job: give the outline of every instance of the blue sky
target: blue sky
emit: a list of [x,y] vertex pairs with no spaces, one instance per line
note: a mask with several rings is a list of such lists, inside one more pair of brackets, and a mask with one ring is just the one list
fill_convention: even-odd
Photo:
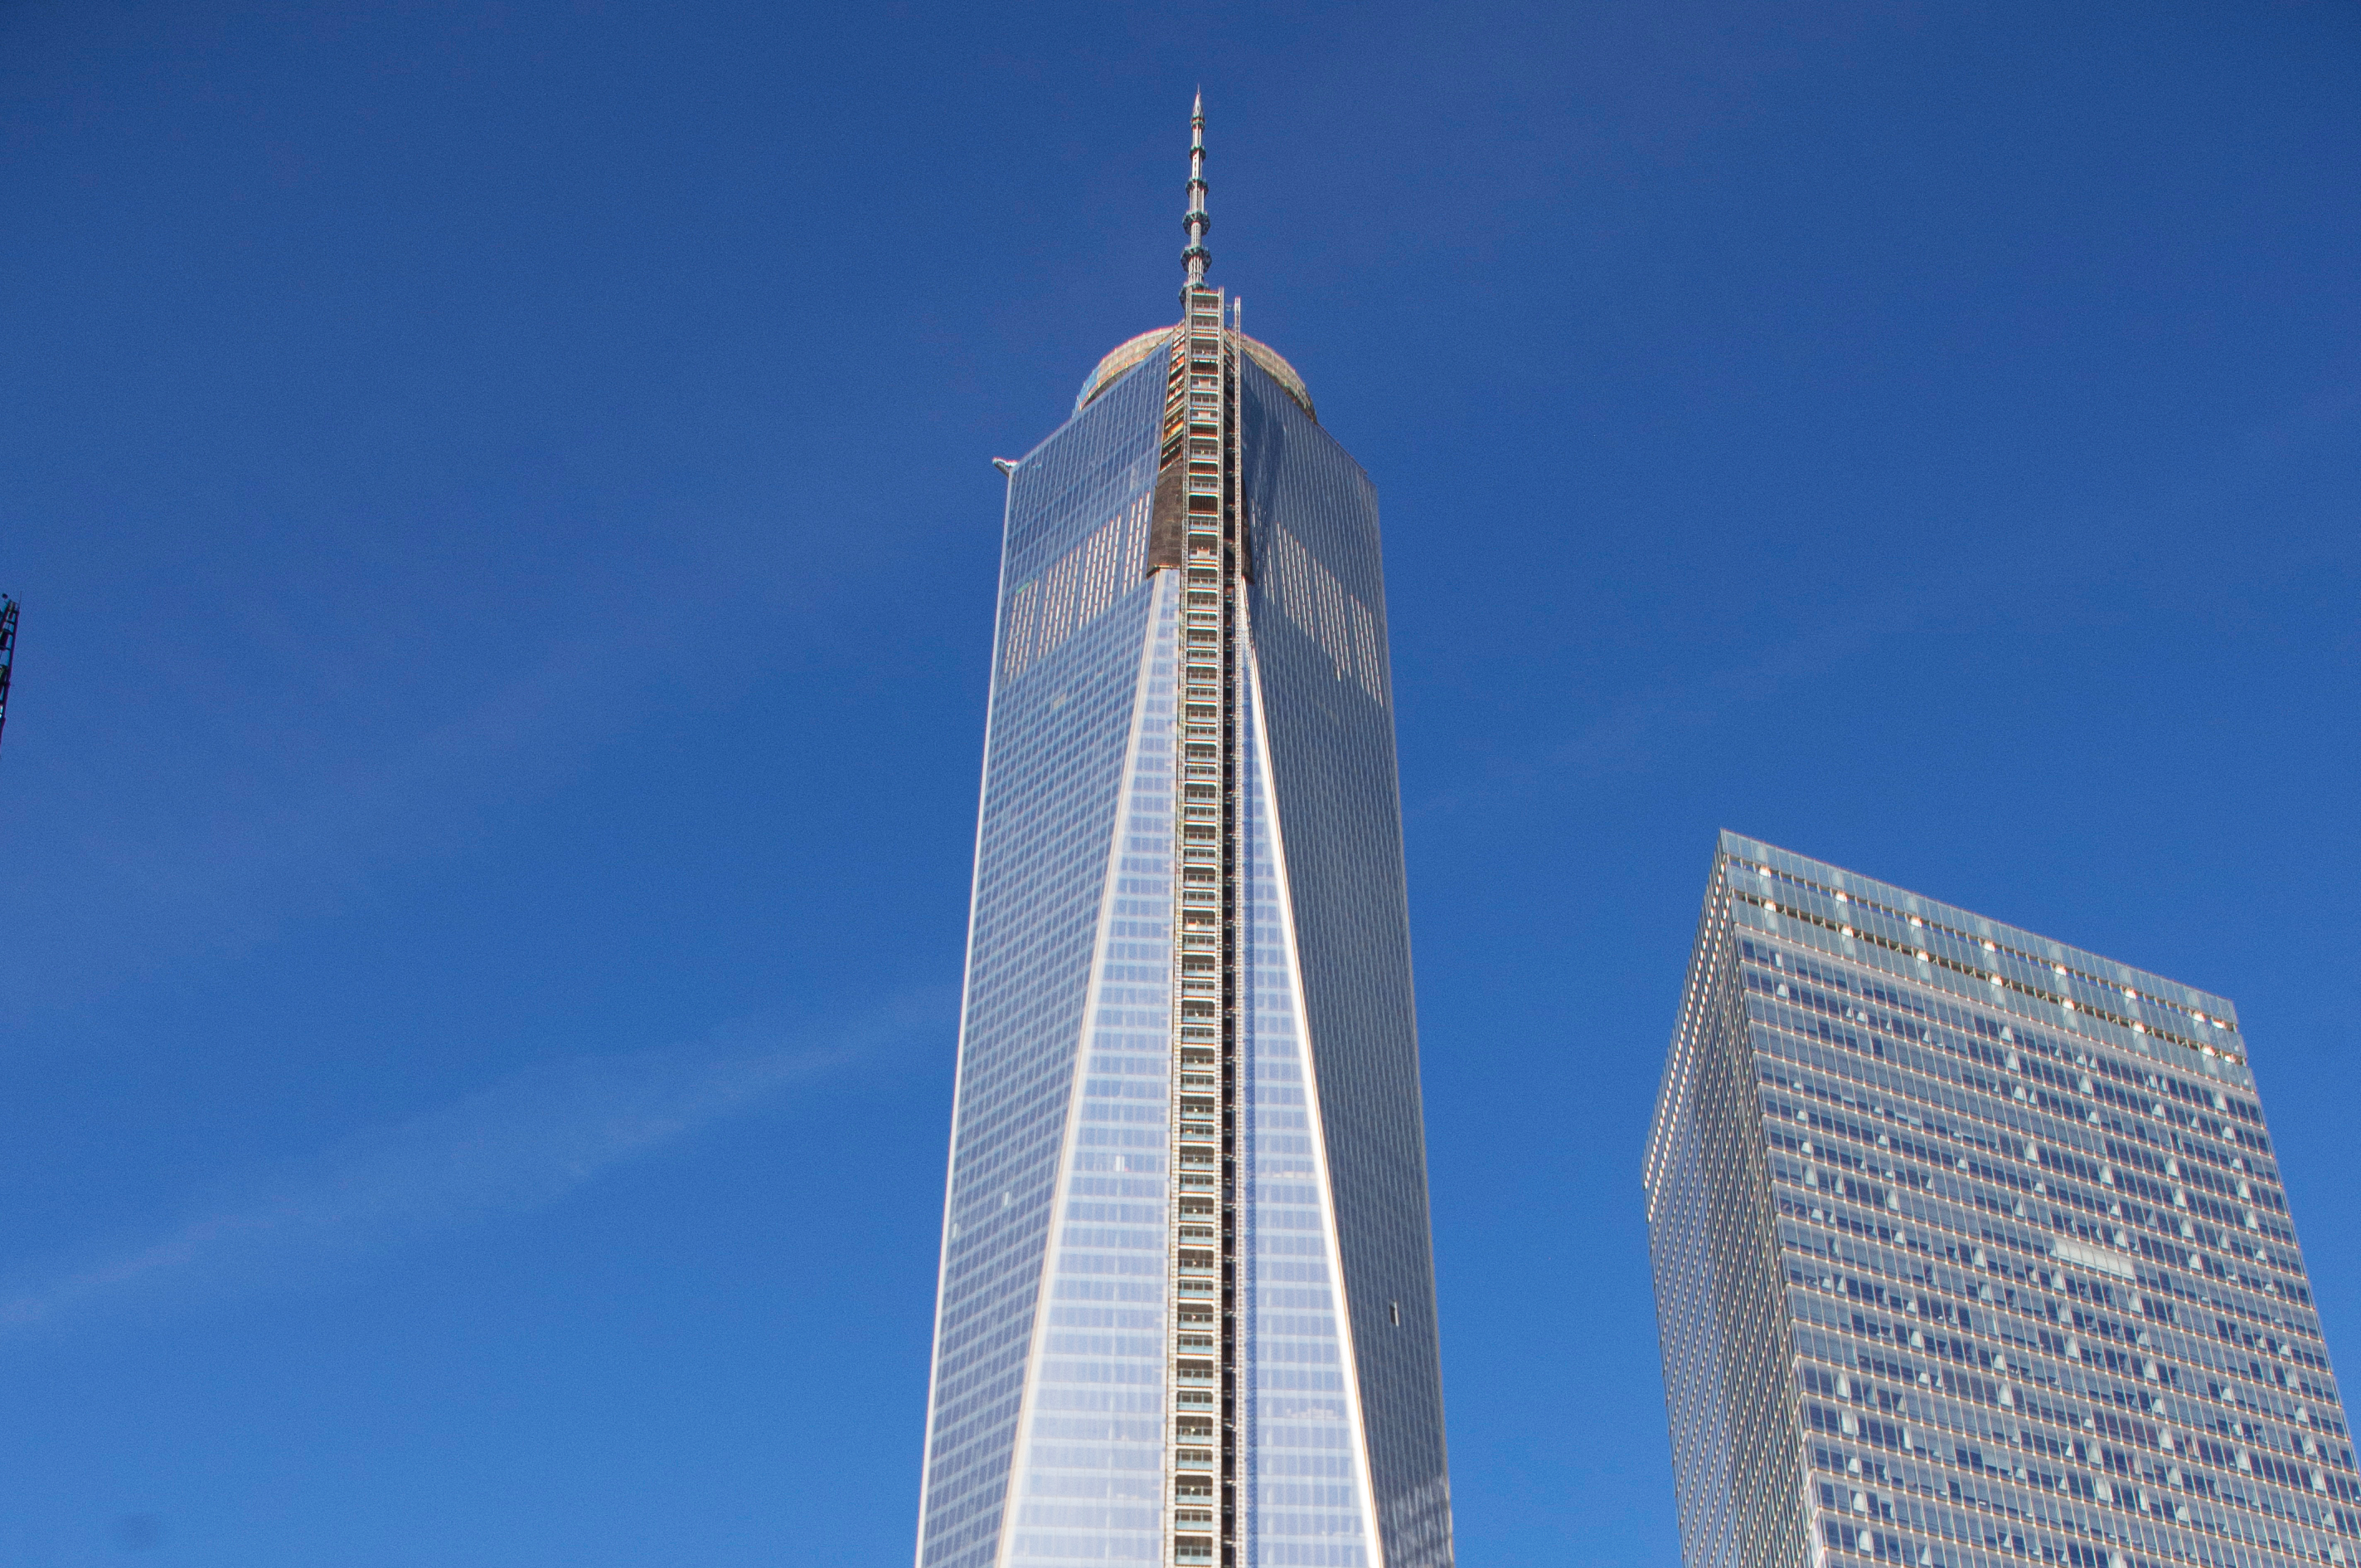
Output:
[[1053,429],[1097,356],[1173,310],[1188,93],[1207,90],[1215,268],[1375,477],[1384,501],[1459,1544],[1470,1564],[1675,1563],[1637,1162],[1716,828],[1730,826],[2234,996],[2242,1010],[2335,1352],[2361,1353],[2361,1229],[2348,1166],[2355,1067],[2361,323],[2353,291],[2361,16],[2334,4],[1377,5],[204,5],[19,3],[0,12],[0,585],[26,603],[0,791],[0,1563],[646,1568],[905,1562],[910,1547],[1000,494],[991,466]]

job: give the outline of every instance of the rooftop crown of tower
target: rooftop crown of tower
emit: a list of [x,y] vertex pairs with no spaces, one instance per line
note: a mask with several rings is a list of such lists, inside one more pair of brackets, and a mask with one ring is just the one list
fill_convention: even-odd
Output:
[[[1212,257],[1202,241],[1211,225],[1205,197],[1202,96],[1199,91],[1192,105],[1191,166],[1184,225],[1190,243],[1181,254],[1186,272],[1182,291],[1184,302],[1191,288],[1202,287]],[[1074,404],[1078,413],[1121,377],[1170,345],[1175,327],[1154,328],[1126,341],[1104,357],[1084,382]],[[1306,384],[1291,364],[1270,346],[1238,331],[1234,334],[1246,356],[1273,378],[1295,402],[1316,419],[1317,415]]]

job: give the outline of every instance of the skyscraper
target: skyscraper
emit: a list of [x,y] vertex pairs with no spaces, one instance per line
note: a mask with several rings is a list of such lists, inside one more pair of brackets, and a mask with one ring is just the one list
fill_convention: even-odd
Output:
[[1447,1484],[1377,504],[1368,477],[1318,422],[1303,381],[1279,354],[1238,330],[1236,305],[1208,281],[1202,99],[1192,126],[1180,320],[1117,346],[1089,376],[1071,419],[1008,472],[1004,545],[950,1156],[917,1553],[920,1568],[1008,1568],[1089,1560],[1142,1563],[1437,1568],[1451,1562]]
[[1886,1563],[1976,1568],[2038,1563],[2081,1568],[2258,1568],[2354,1562],[2361,1548],[2361,1479],[2234,1007],[2223,998],[1728,832],[1714,864],[1644,1168],[1684,1557],[1691,1568]]

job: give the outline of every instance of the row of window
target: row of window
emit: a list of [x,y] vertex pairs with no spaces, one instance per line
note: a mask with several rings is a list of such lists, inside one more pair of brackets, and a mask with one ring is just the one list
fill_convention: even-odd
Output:
[[[2333,1404],[2336,1398],[2334,1387],[2305,1374],[2290,1372],[2286,1364],[2232,1361],[2205,1345],[2171,1335],[2169,1342],[2154,1347],[2228,1376],[2287,1388],[2297,1395]],[[2158,1355],[2134,1355],[2096,1345],[2085,1346],[2077,1342],[2070,1359],[2117,1369],[2159,1387],[2184,1387],[2180,1366]],[[1789,1198],[1782,1192],[1775,1197],[1780,1212],[1843,1230],[1877,1234],[1883,1239],[1899,1239],[1902,1234],[1881,1223],[1867,1222],[1835,1206],[1821,1207],[1802,1197]],[[2048,1251],[1997,1231],[1985,1230],[1981,1238],[1996,1246],[2015,1245],[2018,1250],[2047,1262]],[[1962,1243],[1947,1245],[1943,1251],[1980,1265],[1988,1261],[1985,1249]],[[2222,1398],[2219,1384],[2207,1385],[2207,1397]],[[2051,1354],[2067,1354],[2063,1337]],[[1915,1235],[1908,1238],[1910,1245],[1924,1246],[1929,1244]],[[1924,1330],[1910,1330],[1924,1338]]]
[[[1852,1495],[1857,1511],[1973,1540],[1972,1531],[1944,1527],[1944,1510],[1927,1508],[1916,1499],[1971,1505],[1983,1511],[2117,1539],[2137,1520],[2179,1528],[2148,1532],[2151,1543],[2178,1557],[2203,1559],[2208,1538],[2279,1547],[2297,1530],[2311,1538],[2301,1554],[2318,1557],[2337,1535],[2361,1539],[2361,1513],[2241,1485],[2189,1467],[2178,1458],[2152,1461],[2085,1437],[2048,1435],[2030,1427],[1986,1434],[2009,1445],[1991,1453],[1920,1428],[1806,1400],[1800,1406],[1806,1431],[1834,1442],[1868,1445],[1883,1454],[1815,1446],[1816,1461],[1865,1485]],[[1865,1486],[1873,1478],[1894,1489],[1882,1497]]]
[[[1885,1179],[1933,1198],[2019,1219],[2037,1218],[2023,1199],[2003,1197],[1911,1168],[1879,1164],[1878,1157],[1887,1151],[1867,1145],[1859,1152],[1828,1146],[1826,1138],[1857,1136],[1858,1130],[1812,1106],[1792,1104],[1768,1095],[1763,1103],[1772,1120],[1765,1136],[1770,1147]],[[2183,1325],[2326,1371],[2323,1351],[2269,1333],[2257,1334],[2222,1321],[2202,1322],[2191,1319]],[[1872,1182],[1800,1167],[1802,1184],[1876,1206],[1900,1209],[1899,1194]],[[2096,1210],[2095,1200],[2061,1184],[2019,1179],[2007,1182],[2044,1198]],[[1960,1156],[1956,1168],[1963,1173],[1994,1181],[2010,1173]],[[2091,1227],[2051,1210],[2046,1219],[2051,1229],[2069,1234],[2086,1234]],[[2102,1253],[2097,1262],[2120,1273],[2134,1272],[2130,1260],[2119,1254]],[[2117,1210],[2106,1217],[2136,1223],[2147,1212],[2133,1206]],[[2319,1336],[2313,1324],[2294,1322],[2295,1332],[2316,1343]],[[2169,1322],[2183,1321],[2160,1305],[2147,1314]],[[1790,1124],[1823,1135],[1820,1143],[1789,1129]]]
[[[2026,1060],[2039,1057],[2092,1069],[2126,1083],[2151,1087],[2193,1106],[2213,1109],[2259,1130],[2263,1124],[2259,1106],[2218,1089],[2173,1077],[2155,1064],[2132,1064],[2107,1056],[2091,1041],[2065,1042],[2048,1036],[2019,1019],[1997,1018],[1935,994],[1916,994],[1865,978],[1850,979],[1832,966],[1766,944],[1741,940],[1741,957],[1915,1016],[1949,1026],[1970,1038],[1936,1041],[1949,1049],[1965,1049],[1989,1062],[2017,1055],[2015,1070],[2025,1070]],[[1923,1038],[1927,1030],[1889,1020],[1886,1031],[1909,1038]],[[2000,1057],[1970,1049],[1972,1037],[2011,1047]],[[2241,1142],[2235,1129],[2222,1127],[2210,1135]],[[2268,1154],[2268,1141],[2247,1146]]]
[[[1971,1072],[1946,1070],[1942,1063],[1798,1016],[1784,1014],[1779,1003],[1760,999],[1748,1004],[1772,1032],[1765,1039],[1809,1041],[1871,1060],[1837,1068],[1846,1078],[1869,1078],[1921,1108],[1944,1107],[1976,1120],[1965,1126],[1926,1117],[1883,1099],[1870,1100],[1841,1092],[1823,1093],[1824,1098],[1985,1153],[2013,1159],[2026,1158],[2026,1149],[2072,1146],[2116,1158],[2141,1152],[2134,1144],[2158,1136],[2143,1125],[2114,1116],[2078,1121],[2035,1099],[1999,1095]],[[2256,1288],[2303,1301],[2301,1256],[2231,1235],[2208,1233],[2209,1240],[2222,1251],[2286,1270],[2293,1277],[2283,1283],[2259,1280]],[[2176,1266],[2193,1267],[2184,1248],[2143,1240],[2140,1250]],[[2174,1154],[2189,1154],[2200,1147],[2195,1140],[2168,1132],[2171,1143],[2156,1151],[2159,1164],[2178,1164]],[[2120,1200],[2099,1196],[2095,1212],[2106,1212]],[[2036,1180],[2052,1186],[2044,1174],[2026,1171],[2026,1190]],[[1997,1136],[1982,1129],[1993,1125],[2004,1129]],[[2178,1234],[2173,1226],[2158,1228],[2159,1234]],[[1955,1083],[1971,1092],[1962,1094],[1947,1086]],[[1782,1045],[1782,1050],[1793,1056],[1798,1047]]]
[[[1885,916],[1913,930],[1940,933],[1991,954],[2005,954],[2064,977],[2069,975],[2105,990],[2169,1012],[2205,1028],[2235,1036],[2235,1023],[2184,1005],[2176,1000],[2120,983],[2118,980],[2092,973],[1966,930],[1763,864],[1739,861],[1732,863],[1752,872],[1766,884],[1785,884],[1820,895],[1840,905],[1850,905]],[[2202,1049],[2211,1048],[2213,1044],[2165,1034],[2178,1043]]]

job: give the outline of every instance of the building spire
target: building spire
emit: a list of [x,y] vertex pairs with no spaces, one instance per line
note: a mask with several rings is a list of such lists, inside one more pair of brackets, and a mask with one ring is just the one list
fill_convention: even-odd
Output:
[[1188,285],[1202,284],[1210,264],[1211,253],[1202,241],[1210,226],[1210,217],[1205,208],[1204,157],[1202,97],[1201,89],[1196,95],[1191,116],[1191,171],[1188,185],[1188,208],[1183,218],[1189,242],[1182,254]]

